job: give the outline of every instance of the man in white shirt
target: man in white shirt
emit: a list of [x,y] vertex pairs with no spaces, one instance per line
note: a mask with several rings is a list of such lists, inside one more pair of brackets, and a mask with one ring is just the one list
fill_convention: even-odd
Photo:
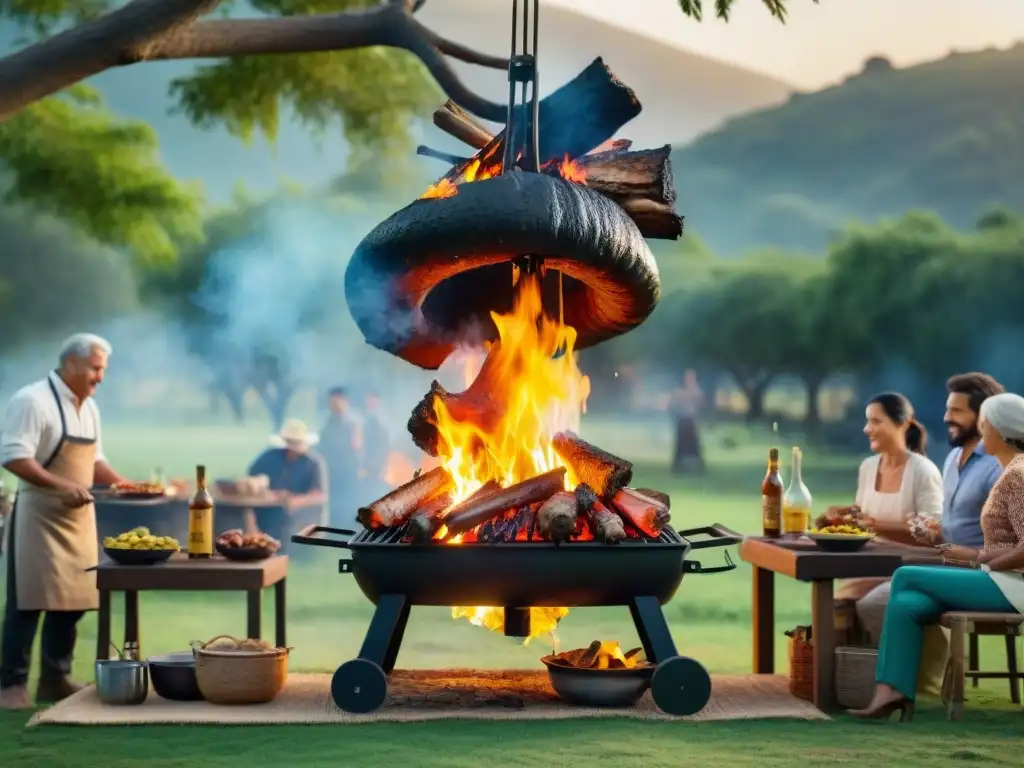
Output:
[[78,622],[85,611],[98,608],[95,574],[86,570],[98,562],[97,531],[91,486],[124,481],[107,463],[101,449],[99,409],[91,398],[104,376],[111,349],[109,342],[90,334],[78,334],[65,341],[59,356],[59,368],[44,379],[20,389],[8,404],[0,437],[0,464],[20,480],[12,517],[6,528],[7,576],[0,668],[0,709],[20,709],[32,706],[26,689],[31,653],[41,613],[43,617],[41,644],[41,669],[37,701],[58,701],[81,688],[69,678]]

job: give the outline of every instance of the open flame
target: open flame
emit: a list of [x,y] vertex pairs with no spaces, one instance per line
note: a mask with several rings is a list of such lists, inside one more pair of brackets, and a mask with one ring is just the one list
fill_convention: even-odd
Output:
[[[499,175],[502,170],[502,160],[493,150],[490,154],[469,160],[452,182],[449,178],[443,178],[435,184],[430,185],[420,199],[431,199],[451,197],[457,195],[457,187],[462,184],[485,180]],[[560,161],[551,161],[540,167],[542,172],[557,175],[569,182],[585,185],[587,177],[585,168],[567,155]]]
[[[473,376],[469,388],[486,404],[477,411],[453,414],[439,397],[435,402],[435,412],[440,441],[440,457],[456,483],[457,500],[465,499],[490,480],[507,487],[563,465],[551,447],[551,437],[566,428],[577,432],[590,390],[590,380],[579,370],[574,351],[576,331],[543,313],[540,276],[516,271],[516,299],[512,310],[508,315],[491,314],[499,336],[485,353],[470,359],[469,375]],[[477,607],[455,607],[453,618],[467,618],[473,623],[499,632],[503,629],[503,611],[499,608]],[[531,608],[531,638],[554,630],[568,608]],[[451,539],[451,545],[475,540],[475,530]],[[442,538],[447,534],[443,527],[437,537]]]

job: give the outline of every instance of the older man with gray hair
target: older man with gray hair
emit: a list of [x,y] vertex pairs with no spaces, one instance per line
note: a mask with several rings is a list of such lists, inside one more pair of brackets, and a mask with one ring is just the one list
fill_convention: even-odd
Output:
[[98,562],[97,528],[91,486],[124,481],[105,460],[101,445],[99,409],[92,398],[105,373],[112,346],[99,336],[82,333],[71,337],[61,346],[58,368],[41,380],[19,390],[8,403],[0,436],[0,464],[20,480],[10,522],[6,529],[7,573],[0,670],[0,709],[21,709],[31,707],[27,686],[32,647],[42,613],[43,617],[41,644],[41,671],[36,699],[40,701],[58,701],[82,687],[69,679],[78,623],[84,612],[99,607],[95,574],[86,570]]

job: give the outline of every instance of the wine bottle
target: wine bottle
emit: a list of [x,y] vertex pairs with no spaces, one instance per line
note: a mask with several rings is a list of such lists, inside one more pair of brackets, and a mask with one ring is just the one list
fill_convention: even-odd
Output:
[[778,538],[780,534],[783,491],[783,484],[779,470],[779,452],[777,448],[770,448],[767,472],[762,484],[762,517],[763,535],[767,538]]
[[208,558],[212,556],[213,550],[213,526],[214,504],[213,499],[206,486],[206,467],[199,464],[196,468],[196,490],[189,502],[189,525],[188,558]]
[[802,450],[798,447],[793,447],[793,466],[790,484],[785,493],[783,500],[782,523],[782,531],[784,535],[801,536],[806,533],[810,525],[812,501],[811,493],[802,480]]

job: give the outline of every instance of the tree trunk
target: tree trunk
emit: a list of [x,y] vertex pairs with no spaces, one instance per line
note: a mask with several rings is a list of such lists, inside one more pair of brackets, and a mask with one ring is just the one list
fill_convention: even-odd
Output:
[[748,410],[746,416],[747,424],[763,420],[765,413],[764,398],[774,375],[761,372],[746,376],[736,374],[732,372],[733,379],[742,390],[748,402]]
[[256,388],[268,411],[274,430],[278,431],[284,426],[288,406],[295,393],[296,388],[290,384],[274,382],[265,386]]
[[816,430],[820,427],[821,423],[820,400],[821,390],[825,381],[825,377],[821,376],[804,376],[803,380],[806,388],[807,406],[805,420],[807,427],[812,430]]

